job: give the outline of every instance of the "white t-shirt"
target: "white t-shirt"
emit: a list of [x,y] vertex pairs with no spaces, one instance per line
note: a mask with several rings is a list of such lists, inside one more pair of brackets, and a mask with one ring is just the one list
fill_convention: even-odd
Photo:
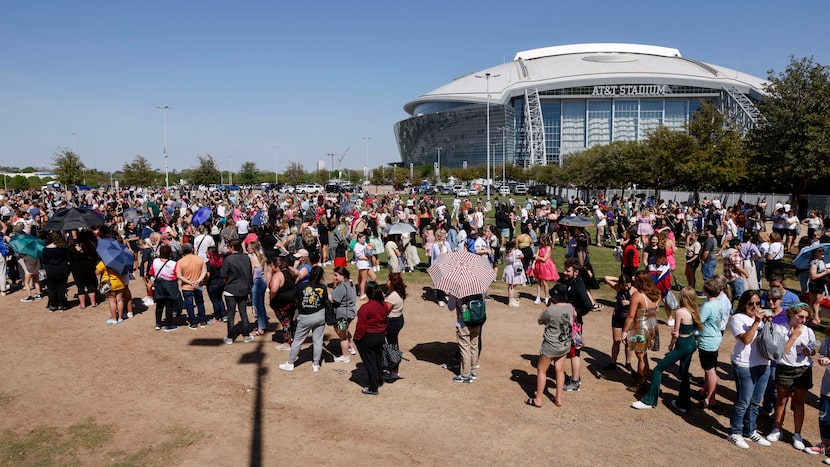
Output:
[[748,367],[769,365],[769,360],[763,357],[758,346],[758,336],[761,330],[766,323],[759,323],[755,337],[751,343],[747,345],[740,341],[737,336],[746,333],[752,326],[755,320],[744,313],[740,312],[732,316],[730,326],[732,334],[736,338],[732,356],[732,361],[736,366],[743,367]]
[[[785,353],[776,363],[793,367],[802,366],[812,366],[812,360],[810,356],[804,354],[803,349],[808,348],[814,350],[818,347],[813,330],[807,326],[803,326],[802,332],[793,344],[789,352]],[[774,328],[777,333],[783,336],[785,341],[789,340],[792,328],[788,324],[782,325],[776,324]]]
[[371,262],[368,258],[362,259],[359,258],[365,255],[366,244],[356,243],[354,247],[354,254],[356,261],[356,265],[358,270],[365,269],[369,269],[373,266]]

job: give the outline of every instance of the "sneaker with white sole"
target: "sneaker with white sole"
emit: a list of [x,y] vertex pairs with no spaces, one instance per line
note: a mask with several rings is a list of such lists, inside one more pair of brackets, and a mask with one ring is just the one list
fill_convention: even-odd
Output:
[[254,336],[248,335],[250,336],[245,336],[243,340],[244,343],[249,343],[254,341],[255,340]]
[[356,350],[352,348],[349,348],[348,350],[348,354],[351,355],[356,355]]
[[581,387],[581,381],[570,381],[564,386],[563,390],[567,392],[579,392]]
[[233,339],[229,338],[230,337],[226,337],[224,338],[223,339],[223,343],[227,345],[231,345],[234,343]]
[[670,327],[674,327],[675,323],[675,320],[672,318],[671,318],[667,320],[667,325]]
[[740,448],[745,449],[749,449],[749,446],[741,435],[737,434],[732,434],[727,437],[729,442]]
[[766,437],[767,440],[771,442],[776,442],[780,440],[781,434],[779,430],[777,429],[773,429]]
[[348,363],[350,362],[350,358],[346,356],[340,356],[334,358],[334,361],[340,363]]
[[803,451],[808,454],[813,455],[825,454],[825,447],[822,445],[817,445],[819,446],[814,446],[806,447]]
[[792,444],[795,449],[803,451],[806,447],[800,434],[797,433],[793,435],[793,442]]
[[438,301],[438,303],[439,307],[444,308],[446,305],[444,301]]
[[649,405],[638,400],[631,404],[631,407],[640,410],[648,410],[653,409],[653,406]]
[[770,441],[769,441],[762,436],[758,431],[754,431],[750,436],[746,438],[761,446],[769,446],[771,445]]
[[541,303],[541,298],[537,296],[535,300],[534,299],[534,304],[541,304],[542,302]]
[[319,372],[320,368],[320,365],[312,365],[312,371],[315,373]]
[[285,371],[289,371],[290,372],[294,370],[294,365],[291,363],[286,362],[279,365],[278,368]]

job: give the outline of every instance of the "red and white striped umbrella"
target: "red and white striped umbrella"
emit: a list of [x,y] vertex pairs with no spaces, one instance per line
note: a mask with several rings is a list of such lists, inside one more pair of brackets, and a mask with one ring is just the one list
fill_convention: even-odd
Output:
[[466,251],[457,251],[440,255],[436,261],[427,270],[433,281],[435,288],[455,297],[461,298],[484,293],[497,276],[492,266],[486,258]]

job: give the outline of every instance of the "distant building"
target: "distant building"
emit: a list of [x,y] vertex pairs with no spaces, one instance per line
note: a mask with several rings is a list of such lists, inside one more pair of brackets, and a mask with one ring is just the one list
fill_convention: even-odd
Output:
[[760,118],[755,103],[763,99],[764,80],[738,71],[683,57],[677,49],[637,44],[579,44],[543,48],[518,52],[513,61],[462,76],[404,105],[404,110],[412,116],[394,125],[402,163],[419,165],[436,163],[440,147],[441,167],[485,164],[487,151],[486,111],[488,88],[490,96],[490,130],[491,160],[500,165],[503,153],[507,162],[525,167],[532,165],[560,164],[567,155],[595,145],[619,141],[639,141],[646,138],[647,132],[661,125],[680,130],[699,107],[701,101],[712,103],[725,112],[745,132]]
[[317,169],[318,171],[322,171],[326,170],[326,165],[324,160],[318,160],[317,165]]

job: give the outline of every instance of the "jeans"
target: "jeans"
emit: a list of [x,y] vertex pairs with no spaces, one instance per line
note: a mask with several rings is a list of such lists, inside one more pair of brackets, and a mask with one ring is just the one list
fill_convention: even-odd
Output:
[[222,283],[217,285],[208,285],[208,296],[212,304],[214,313],[213,316],[215,320],[221,320],[227,316],[225,305],[222,299],[223,289]]
[[711,260],[703,261],[701,268],[702,277],[704,282],[710,279],[714,275],[717,263],[716,259]]
[[0,292],[4,292],[8,289],[7,282],[7,259],[4,255],[0,255]]
[[819,411],[819,427],[821,439],[826,442],[830,441],[830,397],[822,395],[820,400]]
[[[402,316],[388,319],[388,324],[386,334],[386,340],[391,346],[399,347],[398,340],[398,336],[404,325],[404,319],[403,314]],[[397,373],[399,369],[399,365],[394,365],[388,368],[391,372]]]
[[[182,290],[182,292],[184,303],[188,316],[188,321],[191,326],[194,326],[199,323],[205,323],[206,321],[204,301],[203,293],[201,288],[194,290]],[[194,299],[195,301],[195,307],[198,312],[198,317],[194,311]]]
[[233,340],[234,318],[237,311],[238,311],[242,325],[242,335],[246,337],[250,335],[250,326],[246,309],[247,303],[247,296],[234,296],[224,295],[227,311],[227,337]]
[[257,318],[257,325],[258,329],[266,329],[268,322],[265,305],[266,281],[262,278],[258,278],[253,281],[252,289],[251,290],[252,302]]
[[658,394],[660,389],[662,373],[676,362],[680,361],[680,377],[681,381],[680,388],[677,400],[677,407],[683,409],[687,409],[691,406],[690,395],[690,380],[689,369],[693,354],[697,347],[695,336],[679,337],[676,343],[674,349],[667,353],[653,371],[652,378],[648,393],[640,401],[656,407]]
[[739,299],[745,291],[746,287],[746,281],[742,278],[737,278],[728,283],[731,289],[733,299]]
[[748,437],[756,430],[756,421],[759,410],[759,406],[766,387],[769,376],[769,365],[762,365],[751,367],[741,367],[733,364],[732,367],[737,393],[730,420],[730,434],[740,435]]

